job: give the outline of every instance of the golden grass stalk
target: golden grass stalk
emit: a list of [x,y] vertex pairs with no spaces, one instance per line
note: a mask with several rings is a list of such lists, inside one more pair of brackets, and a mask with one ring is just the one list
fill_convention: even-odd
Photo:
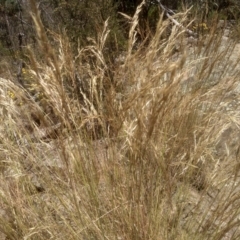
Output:
[[[168,20],[161,18],[155,35],[147,45],[131,53],[136,40],[135,32],[138,22],[138,16],[144,3],[144,0],[137,9],[130,28],[127,57],[121,66],[113,66],[106,63],[105,43],[109,32],[107,19],[98,39],[91,41],[92,45],[80,48],[77,54],[72,53],[67,37],[51,33],[56,43],[54,48],[49,42],[34,4],[32,8],[37,33],[39,37],[39,49],[32,50],[28,67],[34,78],[37,90],[42,92],[44,99],[36,100],[27,89],[22,88],[5,79],[1,80],[1,126],[0,165],[1,170],[0,199],[0,233],[9,239],[181,239],[220,239],[224,237],[235,238],[240,234],[237,227],[239,223],[238,164],[238,155],[234,159],[234,149],[224,141],[224,136],[236,137],[233,133],[238,125],[239,113],[229,106],[229,102],[235,100],[234,92],[238,83],[238,72],[232,60],[232,54],[235,44],[230,42],[222,47],[223,38],[214,32],[195,46],[187,45],[185,36],[182,30],[171,26]],[[41,60],[36,57],[40,48],[43,50]],[[176,53],[176,46],[181,43],[180,51]],[[180,24],[185,24],[185,15]],[[112,72],[113,80],[108,76]],[[221,69],[232,69],[226,72]]]

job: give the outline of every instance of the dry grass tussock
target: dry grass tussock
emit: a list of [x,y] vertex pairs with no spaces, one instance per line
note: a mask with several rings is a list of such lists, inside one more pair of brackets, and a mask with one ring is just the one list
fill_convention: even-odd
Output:
[[[109,32],[107,20],[98,39],[92,39],[89,46],[79,49],[76,54],[72,53],[66,37],[51,33],[56,42],[54,48],[48,43],[47,36],[39,18],[33,7],[35,25],[39,40],[38,49],[29,50],[29,63],[25,69],[29,75],[24,80],[31,80],[32,91],[21,86],[13,79],[0,79],[0,97],[1,117],[0,136],[0,231],[2,239],[185,239],[238,239],[240,234],[239,229],[239,158],[238,133],[239,129],[238,92],[238,59],[232,57],[237,45],[229,39],[225,43],[222,33],[212,32],[193,46],[187,44],[183,29],[172,26],[168,20],[160,19],[157,32],[147,45],[136,47],[136,33],[141,5],[134,16],[130,31],[128,49],[123,63],[112,64],[108,63],[108,53],[104,47]],[[180,17],[184,25],[185,14]],[[181,47],[176,53],[176,48],[180,43]],[[172,32],[166,37],[170,27]],[[37,57],[41,51],[41,58]]]

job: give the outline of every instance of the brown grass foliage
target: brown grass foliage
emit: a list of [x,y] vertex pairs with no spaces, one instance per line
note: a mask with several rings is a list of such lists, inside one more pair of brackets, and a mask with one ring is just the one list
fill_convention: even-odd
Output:
[[[233,139],[239,117],[238,112],[227,104],[233,100],[237,102],[238,96],[233,92],[238,81],[237,60],[231,58],[235,44],[229,39],[225,43],[221,32],[213,31],[193,45],[189,45],[183,29],[172,26],[170,22],[161,18],[158,24],[156,33],[147,45],[136,47],[136,32],[141,4],[132,20],[129,36],[128,50],[124,54],[123,62],[108,63],[108,51],[103,47],[110,31],[107,20],[97,39],[91,39],[90,45],[72,52],[66,36],[62,36],[52,33],[55,43],[53,47],[49,42],[34,4],[32,8],[39,44],[37,49],[29,49],[28,55],[29,61],[25,69],[28,73],[28,77],[32,82],[33,92],[16,83],[12,74],[12,79],[1,79],[0,98],[1,114],[0,139],[0,230],[2,239],[188,239],[239,239],[239,213],[240,198],[238,188],[239,157],[237,147],[232,148],[227,144],[230,140],[223,141],[223,135],[230,131]],[[184,23],[186,14],[181,14],[177,17]],[[166,36],[170,26],[172,31]]]

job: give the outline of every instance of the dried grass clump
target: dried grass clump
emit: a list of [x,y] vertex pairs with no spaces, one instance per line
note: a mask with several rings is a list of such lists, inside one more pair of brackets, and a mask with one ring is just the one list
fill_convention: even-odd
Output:
[[[237,88],[238,84],[238,59],[232,57],[237,45],[229,40],[223,44],[224,38],[213,31],[202,40],[202,44],[194,46],[187,45],[184,29],[172,26],[170,36],[164,35],[171,25],[169,21],[160,19],[156,33],[147,46],[135,48],[138,18],[142,5],[139,6],[132,20],[129,36],[129,43],[123,63],[116,66],[107,64],[104,45],[109,32],[107,20],[98,39],[91,39],[91,45],[79,49],[77,54],[72,53],[66,37],[52,34],[56,44],[54,49],[49,43],[40,19],[33,3],[32,9],[39,40],[39,49],[30,51],[28,68],[34,76],[34,83],[37,90],[43,93],[44,101],[35,99],[32,93],[8,80],[2,78],[0,103],[1,107],[0,178],[0,231],[4,239],[197,239],[233,239],[239,236],[238,226],[239,222],[238,157],[237,137],[234,133],[238,127],[239,112],[234,104],[238,102]],[[42,54],[41,59],[36,57],[40,49]],[[186,17],[182,13],[182,25]],[[176,52],[176,47],[181,45],[180,51]]]

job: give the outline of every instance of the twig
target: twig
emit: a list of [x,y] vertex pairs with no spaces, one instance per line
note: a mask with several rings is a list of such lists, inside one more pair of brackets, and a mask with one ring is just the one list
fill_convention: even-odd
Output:
[[171,16],[175,14],[175,12],[174,11],[168,8],[163,5],[162,4],[160,0],[157,0],[161,9],[165,12],[166,16],[177,26],[181,27],[182,28],[191,36],[196,37],[198,36],[197,33],[194,32],[185,27]]
[[20,60],[18,68],[17,77],[18,84],[20,84],[20,86],[24,87],[22,86],[24,86],[22,78],[22,71],[23,65],[23,61],[21,58]]

